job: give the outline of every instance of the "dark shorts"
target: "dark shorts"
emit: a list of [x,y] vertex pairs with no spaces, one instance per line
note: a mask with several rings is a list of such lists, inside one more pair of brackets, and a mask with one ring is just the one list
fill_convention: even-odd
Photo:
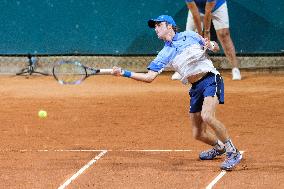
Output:
[[190,101],[190,113],[192,113],[201,112],[203,103],[205,97],[210,96],[217,96],[219,101],[219,104],[224,104],[224,85],[222,77],[220,75],[216,75],[213,73],[209,72],[202,78],[198,81],[192,84],[192,86],[190,90],[189,89]]

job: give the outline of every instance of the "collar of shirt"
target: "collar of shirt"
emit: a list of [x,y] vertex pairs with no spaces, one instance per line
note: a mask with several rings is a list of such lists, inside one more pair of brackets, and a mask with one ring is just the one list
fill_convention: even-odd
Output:
[[176,33],[173,38],[172,41],[167,41],[165,42],[165,46],[170,46],[171,47],[173,43],[171,42],[176,41],[177,41],[179,34],[180,33]]

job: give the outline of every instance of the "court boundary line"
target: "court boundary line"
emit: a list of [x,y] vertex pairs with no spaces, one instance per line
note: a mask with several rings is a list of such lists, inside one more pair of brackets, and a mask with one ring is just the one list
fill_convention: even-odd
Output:
[[68,179],[60,186],[59,185],[58,189],[64,189],[66,187],[79,176],[87,169],[92,165],[95,163],[103,156],[109,151],[106,150],[102,150],[101,153],[91,160],[86,164],[78,171]]
[[20,150],[20,152],[99,152],[103,151],[114,152],[191,152],[194,150],[186,149],[166,149],[162,150],[156,149],[150,149],[146,150],[138,149],[134,149],[116,150],[107,150],[99,149],[101,150],[93,149],[55,149],[35,150],[31,150],[23,149],[25,150]]
[[[206,187],[206,189],[212,189],[214,185],[216,185],[219,180],[228,172],[224,170],[223,170],[217,175],[218,176],[214,178]],[[245,151],[240,151],[241,154],[245,153],[243,152]]]

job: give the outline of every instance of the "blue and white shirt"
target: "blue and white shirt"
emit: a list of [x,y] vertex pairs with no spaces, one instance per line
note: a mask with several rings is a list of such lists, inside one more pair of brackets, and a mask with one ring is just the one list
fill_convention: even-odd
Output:
[[197,6],[199,10],[199,12],[203,13],[204,15],[205,11],[205,7],[207,2],[211,2],[216,1],[216,2],[215,6],[212,11],[213,13],[216,10],[227,1],[225,0],[185,0],[186,3],[192,2],[194,1]]
[[211,72],[216,74],[220,74],[214,67],[212,62],[208,57],[205,49],[204,48],[205,43],[203,39],[200,35],[195,32],[191,31],[184,31],[186,32],[176,33],[171,42],[170,41],[166,41],[164,46],[162,50],[158,54],[156,58],[150,63],[147,69],[150,70],[161,73],[165,68],[172,67],[176,71],[182,76],[181,80],[184,84],[187,83],[187,78],[190,76],[195,75],[200,73]]

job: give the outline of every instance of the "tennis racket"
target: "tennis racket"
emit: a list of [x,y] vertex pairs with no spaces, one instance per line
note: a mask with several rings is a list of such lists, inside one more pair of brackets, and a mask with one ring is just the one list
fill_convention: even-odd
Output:
[[79,62],[77,61],[66,61],[62,60],[54,64],[52,72],[55,79],[61,84],[77,85],[81,83],[87,78],[90,76],[99,74],[102,75],[110,75],[112,71],[112,69],[97,69],[85,66]]

